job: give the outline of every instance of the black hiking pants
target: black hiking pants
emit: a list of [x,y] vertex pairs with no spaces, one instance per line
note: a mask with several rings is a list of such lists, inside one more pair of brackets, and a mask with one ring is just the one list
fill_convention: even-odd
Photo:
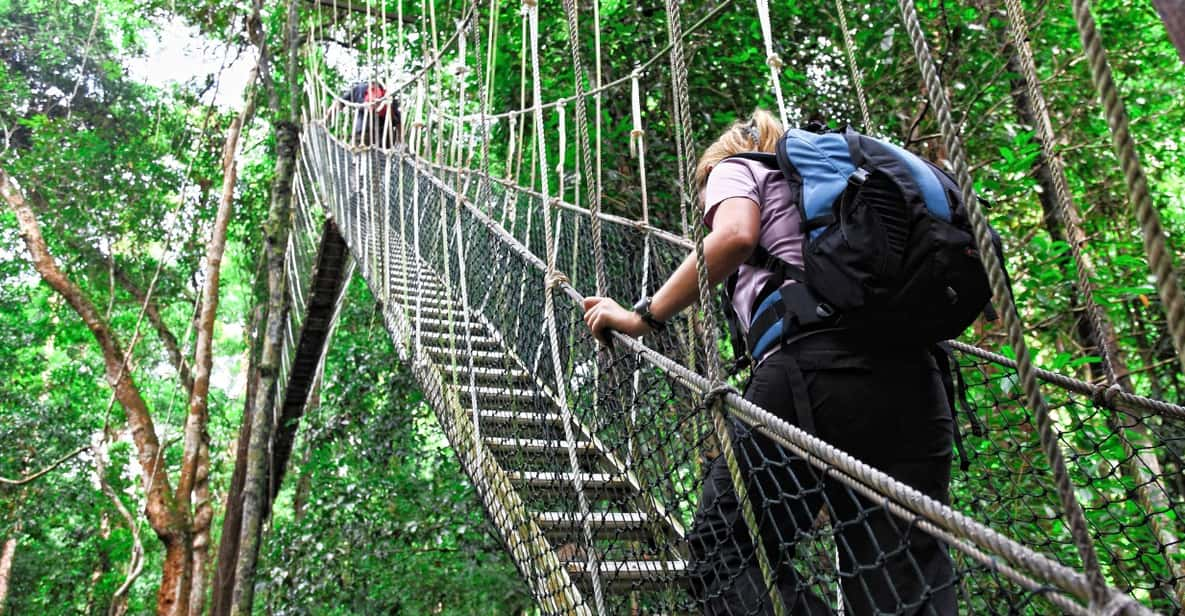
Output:
[[[742,423],[732,422],[733,443],[766,554],[787,615],[834,614],[838,606],[836,576],[846,616],[872,614],[955,614],[954,570],[945,544],[884,509],[883,501],[872,502]],[[928,350],[921,348],[876,353],[862,348],[849,334],[822,331],[792,343],[765,360],[753,373],[744,398],[941,502],[948,502],[953,422],[937,366]],[[687,539],[693,556],[689,567],[691,590],[705,614],[775,614],[723,454],[708,464],[699,507]]]

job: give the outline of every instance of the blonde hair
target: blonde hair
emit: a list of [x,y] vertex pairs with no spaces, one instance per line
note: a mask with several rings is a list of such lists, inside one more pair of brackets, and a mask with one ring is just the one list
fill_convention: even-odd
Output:
[[736,121],[711,145],[707,148],[697,163],[695,174],[696,189],[701,192],[706,184],[711,168],[727,157],[744,152],[774,152],[778,140],[783,132],[782,124],[768,111],[760,108],[754,110],[750,118]]

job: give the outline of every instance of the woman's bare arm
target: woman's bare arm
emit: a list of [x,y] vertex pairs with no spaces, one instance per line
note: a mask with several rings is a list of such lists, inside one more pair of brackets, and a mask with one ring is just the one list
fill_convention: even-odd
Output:
[[[710,284],[714,286],[736,270],[749,256],[758,243],[760,231],[760,211],[757,203],[748,198],[736,197],[721,201],[715,212],[712,231],[704,238],[704,252]],[[666,321],[694,303],[698,297],[696,258],[693,250],[652,298],[651,313],[657,320]],[[607,327],[631,336],[640,336],[651,330],[634,311],[623,308],[611,298],[589,297],[584,299],[585,321],[598,338]]]

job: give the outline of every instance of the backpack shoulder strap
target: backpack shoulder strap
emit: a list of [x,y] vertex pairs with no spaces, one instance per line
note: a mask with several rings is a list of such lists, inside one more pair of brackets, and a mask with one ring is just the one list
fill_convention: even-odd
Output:
[[745,262],[746,264],[764,269],[780,276],[782,280],[793,280],[804,283],[806,279],[805,271],[800,267],[792,264],[774,255],[762,246],[758,244]]

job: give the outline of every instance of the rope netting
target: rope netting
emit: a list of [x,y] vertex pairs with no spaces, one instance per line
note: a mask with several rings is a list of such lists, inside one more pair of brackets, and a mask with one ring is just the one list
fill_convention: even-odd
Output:
[[[1185,513],[1185,407],[1138,395],[1114,378],[1091,382],[1031,366],[1017,319],[1009,345],[1024,361],[955,341],[955,413],[966,457],[937,455],[924,463],[950,466],[950,491],[919,487],[907,468],[881,469],[843,453],[841,437],[827,441],[800,430],[778,400],[754,404],[722,380],[714,300],[672,320],[665,332],[636,340],[615,334],[609,350],[592,338],[582,319],[584,294],[626,298],[652,293],[696,247],[689,237],[698,217],[690,189],[691,129],[684,42],[725,13],[727,2],[704,11],[685,28],[673,2],[651,39],[663,45],[617,79],[601,80],[601,38],[538,33],[540,11],[578,30],[583,19],[573,1],[539,6],[531,1],[517,14],[491,3],[417,7],[424,18],[416,35],[368,32],[360,77],[388,84],[383,102],[346,100],[332,84],[351,77],[319,63],[310,73],[297,195],[300,226],[290,249],[289,279],[297,321],[322,217],[334,219],[381,307],[388,326],[522,575],[547,613],[1027,613],[1176,613],[1182,606],[1181,514]],[[674,124],[664,126],[679,154],[677,195],[666,191],[682,232],[666,232],[651,222],[655,194],[647,189],[645,110],[637,85],[648,72],[668,69]],[[602,117],[587,118],[586,98],[630,100],[624,122],[636,164],[637,170],[639,204],[605,214],[601,165],[593,165]],[[757,2],[765,59],[783,116],[796,114],[777,83],[783,64],[771,25],[779,11]],[[521,79],[515,110],[490,114],[494,73],[518,69]],[[892,430],[894,400],[872,393],[867,416]],[[861,81],[849,24],[839,4],[846,72]],[[571,90],[545,101],[540,74],[571,74]],[[903,2],[906,29],[924,67],[929,53]],[[860,87],[858,112],[869,123],[871,101]],[[1104,319],[1084,288],[1093,323]],[[420,46],[420,61],[401,55],[412,44]],[[450,37],[439,36],[439,23],[455,25]],[[365,3],[366,24],[381,12]],[[1108,373],[1121,367],[1109,353]]]

